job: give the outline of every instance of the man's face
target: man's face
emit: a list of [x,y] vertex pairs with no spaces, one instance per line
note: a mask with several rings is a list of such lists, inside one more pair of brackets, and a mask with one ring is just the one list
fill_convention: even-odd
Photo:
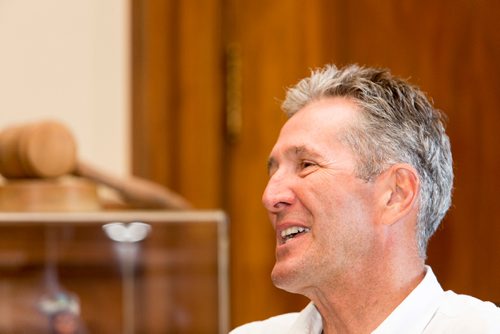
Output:
[[355,176],[356,159],[352,151],[339,139],[345,130],[359,122],[359,111],[354,102],[343,98],[325,98],[309,104],[289,119],[282,129],[279,137],[270,155],[269,164],[270,179],[263,195],[263,203],[267,210],[276,233],[276,262],[272,272],[272,279],[276,286],[291,292],[307,294],[310,289],[320,288],[325,284],[341,284],[342,280],[348,279],[352,280],[364,270],[369,270],[369,265],[376,253],[376,227],[373,223],[377,216],[376,203],[377,193],[376,182],[367,182]]

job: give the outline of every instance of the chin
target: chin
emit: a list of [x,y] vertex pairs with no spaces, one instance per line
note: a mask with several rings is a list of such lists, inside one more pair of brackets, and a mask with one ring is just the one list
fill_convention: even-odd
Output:
[[300,293],[300,286],[302,286],[299,273],[293,270],[281,268],[279,266],[275,266],[271,274],[271,278],[274,285],[276,287],[291,293]]

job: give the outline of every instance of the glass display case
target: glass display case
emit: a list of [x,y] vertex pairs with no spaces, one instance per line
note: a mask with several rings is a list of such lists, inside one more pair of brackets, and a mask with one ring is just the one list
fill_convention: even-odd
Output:
[[219,211],[112,211],[85,213],[0,213],[0,333],[114,333],[227,333],[229,320],[228,271],[228,224],[225,213]]

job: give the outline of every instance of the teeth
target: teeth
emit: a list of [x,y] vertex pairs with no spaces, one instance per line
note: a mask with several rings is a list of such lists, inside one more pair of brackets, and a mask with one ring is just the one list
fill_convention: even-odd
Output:
[[307,232],[311,229],[308,228],[300,227],[289,227],[281,232],[281,237],[286,240],[293,238],[296,235],[303,232]]

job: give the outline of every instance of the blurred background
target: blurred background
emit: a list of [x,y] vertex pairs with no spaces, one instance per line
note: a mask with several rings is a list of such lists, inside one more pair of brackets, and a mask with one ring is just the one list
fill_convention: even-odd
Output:
[[500,35],[500,2],[493,0],[446,0],[440,1],[402,0],[283,0],[279,1],[247,0],[43,0],[0,0],[0,125],[27,120],[51,117],[65,121],[75,131],[81,156],[117,175],[133,174],[166,186],[188,199],[198,209],[223,208],[230,217],[230,255],[231,327],[284,312],[300,310],[307,302],[303,297],[287,294],[273,287],[269,275],[274,262],[274,234],[260,202],[261,195],[267,181],[266,160],[285,118],[278,107],[286,88],[308,74],[311,69],[331,62],[340,66],[351,63],[391,68],[392,72],[420,86],[448,116],[448,132],[451,138],[456,178],[453,205],[442,226],[431,240],[428,260],[445,288],[500,303],[500,215],[498,201],[500,162],[498,125],[500,121]]

